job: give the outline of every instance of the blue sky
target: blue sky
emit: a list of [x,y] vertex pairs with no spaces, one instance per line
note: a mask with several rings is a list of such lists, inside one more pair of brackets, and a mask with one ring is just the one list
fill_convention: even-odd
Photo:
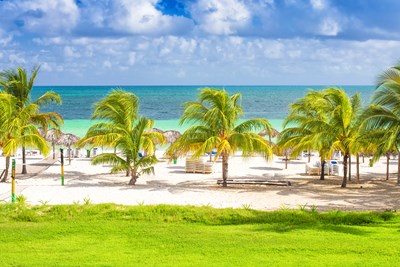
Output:
[[0,0],[0,70],[20,66],[30,68],[35,64],[41,64],[41,70],[37,80],[40,85],[245,85],[318,85],[373,84],[381,71],[399,62],[400,40],[400,0],[394,0],[98,0]]

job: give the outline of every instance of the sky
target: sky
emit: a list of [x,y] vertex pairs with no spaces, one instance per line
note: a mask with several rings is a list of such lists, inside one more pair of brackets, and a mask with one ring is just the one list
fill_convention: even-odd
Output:
[[86,0],[0,0],[0,70],[21,66],[29,70],[35,65],[41,66],[36,85],[288,85],[373,85],[379,74],[387,68],[400,63],[400,0],[394,0]]

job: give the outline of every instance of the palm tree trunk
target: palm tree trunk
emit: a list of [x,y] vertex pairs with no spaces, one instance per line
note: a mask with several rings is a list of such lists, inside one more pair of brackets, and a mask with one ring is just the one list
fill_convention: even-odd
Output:
[[55,142],[52,142],[53,154],[53,161],[55,158],[55,153],[56,155],[55,146]]
[[68,151],[69,165],[71,165],[71,153],[70,144],[68,147]]
[[386,155],[386,165],[387,163],[386,170],[386,180],[389,180],[389,167],[390,155],[388,152]]
[[26,155],[25,146],[23,146],[22,149],[22,170],[21,174],[27,174],[26,161]]
[[223,187],[227,187],[228,171],[228,160],[229,156],[227,152],[223,152],[222,165],[222,173],[223,183]]
[[308,163],[310,163],[311,159],[311,152],[312,151],[308,150]]
[[365,163],[365,154],[366,153],[362,152],[362,163]]
[[129,182],[129,185],[135,185],[138,178],[137,174],[136,176],[136,171],[130,170],[131,176],[131,178]]
[[347,167],[348,162],[348,158],[349,156],[347,152],[346,152],[343,157],[343,178],[341,186],[342,188],[346,188],[347,182],[347,175],[348,169],[347,171],[348,165]]
[[5,161],[5,171],[4,176],[2,180],[0,182],[6,182],[8,178],[8,175],[10,163],[10,156],[6,156]]
[[[134,173],[130,171],[132,170],[128,169],[127,169],[126,173],[126,177],[128,177],[131,173],[132,175],[131,174],[132,177],[131,181],[132,181]],[[130,160],[128,156],[126,159],[126,160],[129,164],[129,160]],[[137,181],[135,179],[135,182],[133,184]],[[131,182],[128,183],[131,184]]]
[[356,156],[356,172],[357,182],[361,181],[360,180],[360,172],[359,167],[360,163],[359,158],[359,153],[357,153]]
[[351,153],[348,158],[349,163],[348,168],[349,175],[348,180],[351,181],[351,165],[352,167],[351,162]]
[[288,156],[286,151],[285,153],[285,169],[289,168],[288,167]]
[[398,167],[397,180],[397,184],[400,185],[400,151],[399,149],[398,156]]
[[325,174],[325,158],[323,157],[321,157],[321,169],[320,180],[324,180]]

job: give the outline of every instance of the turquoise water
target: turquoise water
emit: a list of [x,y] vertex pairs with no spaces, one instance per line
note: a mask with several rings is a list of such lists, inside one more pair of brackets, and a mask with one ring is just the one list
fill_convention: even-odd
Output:
[[[182,103],[189,101],[195,101],[198,93],[198,89],[205,86],[120,86],[119,88],[135,93],[139,97],[140,107],[140,114],[157,121],[155,127],[165,130],[174,129],[184,131],[189,125],[179,125],[179,119],[182,112]],[[217,88],[223,88],[231,94],[236,93],[242,93],[242,106],[245,113],[245,118],[254,118],[259,117],[269,119],[275,128],[280,129],[283,120],[287,114],[289,105],[297,99],[303,96],[309,88],[316,89],[321,89],[327,86],[213,86]],[[90,120],[93,109],[93,104],[101,99],[117,86],[47,86],[43,87],[35,87],[32,92],[33,100],[47,91],[52,90],[61,95],[63,102],[62,106],[49,106],[42,111],[52,110],[59,112],[63,117],[65,121],[64,132],[73,133],[80,136],[84,135],[88,127],[93,124]],[[359,92],[365,104],[369,103],[369,100],[374,90],[374,86],[338,86],[344,89],[350,95]]]

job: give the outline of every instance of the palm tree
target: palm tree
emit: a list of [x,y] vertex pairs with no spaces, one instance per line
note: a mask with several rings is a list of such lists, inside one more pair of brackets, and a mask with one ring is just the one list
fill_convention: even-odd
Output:
[[[29,114],[31,116],[26,121],[27,124],[32,123],[43,128],[46,133],[48,126],[58,128],[62,125],[63,121],[61,115],[56,112],[40,112],[40,109],[46,105],[52,103],[57,104],[61,104],[61,97],[56,93],[51,91],[47,92],[34,101],[31,101],[31,93],[35,79],[39,71],[39,67],[34,67],[31,74],[30,78],[29,78],[25,69],[19,67],[15,70],[6,70],[0,73],[0,87],[5,92],[13,96],[17,99],[16,106],[21,110],[33,104],[39,106],[35,113]],[[26,156],[25,149],[27,145],[24,141],[24,139],[21,139],[23,162],[22,174],[27,174],[26,163]]]
[[398,152],[398,170],[397,183],[400,184],[400,103],[400,65],[392,67],[382,73],[379,77],[374,94],[371,100],[371,104],[365,112],[364,115],[364,126],[366,130],[374,130],[381,131],[383,136],[376,138],[373,142],[378,145],[377,152],[374,158],[381,156],[388,152],[394,150]]
[[[305,96],[294,103],[290,105],[290,111],[284,122],[283,126],[285,129],[281,134],[278,144],[278,146],[285,148],[292,148],[292,156],[297,156],[305,150],[309,151],[314,150],[318,151],[320,156],[321,165],[320,180],[325,180],[325,161],[330,155],[333,141],[328,138],[323,138],[319,129],[328,123],[328,114],[321,111],[326,103],[327,102],[323,101],[324,97],[322,92],[313,90],[310,90]],[[286,128],[289,124],[292,127]]]
[[[100,119],[101,121],[90,127],[84,138],[78,142],[79,146],[83,146],[89,144],[93,147],[103,145],[113,147],[121,151],[122,157],[114,153],[105,153],[95,156],[92,161],[92,164],[109,163],[113,165],[111,172],[113,173],[125,170],[128,176],[130,173],[131,177],[129,184],[134,185],[141,174],[147,174],[154,173],[153,165],[157,162],[154,152],[156,147],[155,143],[165,143],[165,138],[160,132],[151,132],[155,122],[144,117],[138,118],[138,99],[134,94],[120,90],[113,90],[111,93],[99,102],[95,104],[95,110],[92,119]],[[139,156],[142,149],[148,152],[146,156]]]
[[25,108],[18,108],[17,104],[19,99],[9,94],[0,91],[0,141],[2,145],[4,155],[6,156],[6,166],[5,175],[2,181],[6,181],[7,179],[9,168],[11,155],[15,154],[19,145],[22,143],[27,145],[36,147],[45,155],[47,155],[49,151],[49,146],[44,138],[43,138],[35,125],[29,122],[29,118],[38,111],[39,107],[38,105],[32,104]]
[[[358,137],[358,117],[361,111],[361,100],[358,94],[354,95],[350,99],[344,91],[337,88],[327,88],[321,91],[311,90],[303,99],[299,100],[298,107],[292,107],[292,111],[287,120],[287,123],[292,122],[296,122],[297,126],[283,131],[282,136],[284,145],[289,145],[297,143],[295,147],[295,152],[310,147],[319,151],[321,155],[321,165],[324,166],[325,158],[330,155],[336,150],[342,151],[343,157],[343,161],[344,173],[341,187],[346,187],[348,167],[347,163],[354,145]],[[321,179],[323,176],[324,171],[322,168]],[[297,111],[301,111],[300,114],[296,114]]]
[[236,151],[241,150],[244,157],[249,157],[257,153],[268,159],[272,158],[273,153],[268,141],[263,138],[254,132],[264,129],[273,129],[267,120],[259,118],[245,121],[240,124],[237,124],[239,117],[243,112],[240,101],[241,97],[240,93],[229,96],[225,90],[221,90],[210,88],[202,88],[198,97],[198,102],[188,102],[184,103],[184,111],[179,123],[191,122],[195,125],[187,129],[177,141],[171,145],[167,152],[169,155],[185,155],[189,152],[194,152],[193,158],[198,158],[208,152],[216,149],[215,159],[222,156],[222,170],[223,186],[227,187],[229,157],[233,155]]

